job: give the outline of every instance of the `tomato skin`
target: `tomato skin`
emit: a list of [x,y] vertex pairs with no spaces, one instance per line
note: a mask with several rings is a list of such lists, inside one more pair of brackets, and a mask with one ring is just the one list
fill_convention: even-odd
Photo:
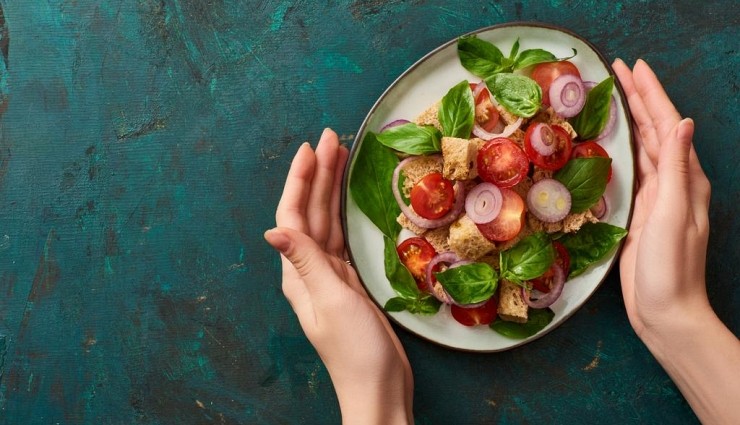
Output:
[[[554,241],[552,242],[554,249],[555,247],[556,255],[555,264],[559,265],[567,277],[570,267],[570,257],[566,247],[560,241]],[[532,284],[533,288],[541,292],[548,293],[551,288],[552,280],[554,273],[553,267],[552,267],[540,277],[532,280],[529,282]]]
[[548,156],[543,156],[536,151],[532,146],[531,140],[534,132],[538,126],[530,125],[525,134],[525,142],[524,140],[525,151],[529,159],[536,165],[541,168],[553,171],[557,170],[563,167],[571,157],[572,147],[572,139],[566,130],[557,125],[550,125],[557,145],[556,151],[552,154]]
[[[494,106],[490,99],[491,95],[487,87],[482,89],[475,99],[476,123],[482,127],[486,132],[492,132],[496,127],[499,121],[500,115],[498,111]],[[479,120],[479,115],[478,111],[483,108],[488,119],[484,121]],[[477,84],[473,83],[470,84],[471,91],[475,91]]]
[[451,305],[451,312],[454,319],[459,323],[465,326],[487,325],[493,322],[497,315],[497,309],[498,301],[494,296],[479,307],[466,308],[455,305]]
[[[571,153],[571,158],[582,158],[599,157],[610,158],[608,153],[601,145],[594,141],[588,141],[576,144]],[[613,170],[611,166],[608,175],[607,182],[611,181]]]
[[572,62],[566,61],[558,61],[539,64],[532,70],[531,78],[539,84],[542,90],[542,101],[543,105],[550,106],[549,95],[549,91],[552,81],[553,81],[560,76],[566,74],[578,76],[580,79],[580,73],[577,67]]
[[455,200],[455,195],[453,183],[443,177],[441,173],[435,172],[425,176],[412,188],[410,196],[411,205],[415,212],[425,219],[437,219],[442,217],[449,212],[453,205]]
[[501,210],[496,218],[492,222],[481,224],[476,224],[477,228],[488,240],[496,242],[501,242],[510,240],[517,236],[525,224],[525,203],[519,194],[511,189],[502,188],[501,193],[503,198]]
[[426,266],[437,254],[433,246],[423,237],[411,237],[401,242],[396,248],[400,261],[409,271],[417,282],[417,287],[423,291],[428,291],[426,283]]
[[478,153],[477,158],[478,173],[481,179],[494,184],[500,188],[509,188],[517,184],[525,177],[529,170],[529,160],[523,150],[514,142],[510,139],[501,137],[493,139],[485,143]]

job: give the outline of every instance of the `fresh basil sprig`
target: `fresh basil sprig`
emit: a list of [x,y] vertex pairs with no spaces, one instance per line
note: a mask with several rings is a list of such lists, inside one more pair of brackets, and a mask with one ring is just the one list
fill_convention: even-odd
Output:
[[528,77],[520,75],[508,73],[499,73],[490,77],[485,80],[488,87],[495,99],[507,110],[515,115],[526,118],[531,117],[539,111],[542,101],[542,91],[539,85],[535,81]]
[[398,157],[389,149],[379,143],[374,133],[368,132],[362,141],[357,154],[350,178],[349,186],[351,195],[360,209],[378,228],[383,234],[394,240],[400,231],[400,226],[396,220],[400,213],[400,209],[391,190],[393,172],[399,161]]
[[519,38],[515,41],[508,57],[504,56],[500,49],[491,43],[480,39],[473,35],[459,37],[457,47],[462,66],[475,75],[484,79],[498,73],[510,73],[516,70],[542,63],[569,59],[576,55],[577,51],[573,48],[573,56],[559,58],[544,49],[529,49],[519,52]]
[[555,260],[556,254],[555,250],[549,237],[545,232],[537,232],[523,239],[511,248],[500,253],[500,272],[502,278],[520,285],[523,285],[525,281],[533,279],[542,275],[548,270]]
[[576,132],[581,140],[589,140],[599,135],[604,129],[609,119],[609,112],[614,84],[614,76],[609,76],[589,91],[583,108],[570,122]]
[[543,309],[529,309],[528,314],[528,321],[525,323],[517,323],[503,320],[499,318],[489,325],[490,328],[501,335],[514,339],[523,339],[534,335],[543,329],[551,322],[554,317],[554,312],[548,308]]
[[588,158],[575,158],[568,161],[565,166],[556,172],[553,176],[556,180],[560,181],[569,191],[571,195],[571,212],[576,213],[585,211],[599,201],[605,191],[612,159],[601,157],[590,157]]
[[438,118],[442,128],[442,136],[462,138],[469,138],[474,126],[475,118],[475,104],[468,80],[464,80],[450,89],[446,95],[442,98],[438,112]]
[[388,300],[384,306],[384,310],[390,312],[395,312],[408,311],[412,314],[433,315],[439,311],[441,304],[433,295],[420,293],[416,298],[409,298],[395,297]]
[[407,123],[402,125],[392,127],[385,130],[377,135],[378,141],[382,144],[397,151],[413,155],[423,155],[441,152],[441,132],[433,126],[429,125],[418,125],[414,123]]
[[566,248],[570,257],[570,269],[569,278],[574,277],[582,273],[592,264],[599,261],[607,256],[619,243],[627,234],[627,230],[617,226],[602,222],[596,223],[585,223],[577,232],[563,235],[559,240]]
[[485,263],[472,263],[448,269],[439,273],[435,273],[435,277],[449,295],[457,302],[461,304],[472,304],[488,300],[494,294],[498,284],[498,276],[495,270],[489,265]]
[[407,268],[400,261],[396,248],[395,240],[384,235],[384,260],[385,274],[390,283],[392,288],[403,298],[416,298],[420,292],[413,277]]

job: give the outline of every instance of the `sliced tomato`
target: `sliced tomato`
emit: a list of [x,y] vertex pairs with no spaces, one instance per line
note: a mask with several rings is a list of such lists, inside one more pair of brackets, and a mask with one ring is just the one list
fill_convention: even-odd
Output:
[[[483,88],[474,100],[475,104],[475,111],[476,123],[482,127],[486,132],[492,132],[496,127],[499,121],[500,115],[497,109],[496,109],[491,101],[491,96],[489,91],[487,88]],[[474,93],[477,84],[471,82],[470,87]],[[481,117],[487,117],[484,119]]]
[[525,204],[520,195],[511,189],[502,188],[501,192],[503,200],[501,210],[496,218],[492,222],[481,224],[476,224],[480,232],[488,239],[492,241],[499,242],[507,241],[516,237],[524,226],[525,216]]
[[531,78],[536,81],[542,90],[542,101],[543,105],[550,105],[549,96],[549,91],[552,81],[553,81],[560,76],[566,74],[578,76],[580,79],[580,73],[577,67],[572,63],[568,61],[558,61],[539,64],[532,70]]
[[485,181],[492,183],[501,188],[508,188],[517,184],[525,177],[529,170],[529,161],[523,150],[514,142],[510,139],[506,138],[496,138],[485,143],[478,153],[477,158],[477,167],[479,176]]
[[[572,140],[568,132],[558,125],[553,125],[543,124],[541,125],[530,125],[526,131],[524,143],[525,151],[529,159],[536,165],[541,168],[549,170],[557,170],[563,167],[570,158],[572,149]],[[532,146],[532,141],[533,134],[538,128],[541,131],[552,131],[547,137],[551,137],[556,147],[555,152],[548,156],[544,156],[537,152]]]
[[462,307],[455,305],[451,305],[451,312],[454,319],[458,322],[466,326],[488,325],[495,320],[497,313],[497,307],[498,303],[497,298],[493,297],[480,306],[471,308]]
[[397,247],[397,251],[400,261],[409,271],[415,279],[420,290],[427,291],[427,286],[425,282],[426,278],[426,267],[435,256],[437,254],[433,246],[427,240],[422,237],[411,237],[401,242]]
[[415,212],[425,219],[437,219],[442,217],[449,212],[453,205],[455,200],[455,196],[453,184],[450,180],[445,179],[441,173],[435,172],[425,176],[412,188],[410,196],[411,205]]
[[[571,158],[582,158],[599,157],[610,158],[608,152],[600,145],[596,142],[592,141],[587,141],[585,142],[576,144],[572,151]],[[607,182],[611,181],[613,169],[610,166]]]
[[[569,272],[570,264],[570,256],[565,246],[561,243],[557,241],[553,241],[553,247],[555,248],[556,254],[555,264],[559,265],[567,276]],[[553,267],[552,267],[540,277],[530,281],[535,289],[541,292],[548,293],[551,289],[554,272]]]

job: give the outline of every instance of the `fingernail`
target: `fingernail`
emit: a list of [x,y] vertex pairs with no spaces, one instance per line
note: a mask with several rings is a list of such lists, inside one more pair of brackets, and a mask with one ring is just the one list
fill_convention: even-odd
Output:
[[286,253],[290,246],[290,239],[284,233],[277,229],[273,228],[266,231],[263,236],[268,243],[274,248],[282,253]]

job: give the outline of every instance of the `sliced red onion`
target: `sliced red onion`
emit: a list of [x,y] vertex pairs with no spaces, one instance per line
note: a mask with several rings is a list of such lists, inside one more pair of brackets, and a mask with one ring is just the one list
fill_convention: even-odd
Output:
[[405,119],[399,119],[391,122],[387,124],[381,128],[380,132],[382,132],[387,129],[405,124],[410,123],[410,121]]
[[593,205],[590,209],[591,213],[598,219],[602,219],[606,214],[608,210],[608,207],[605,196],[602,196],[597,203]]
[[542,123],[536,123],[534,128],[530,136],[531,145],[534,150],[541,155],[546,157],[552,155],[557,149],[557,141],[553,130],[548,124]]
[[441,263],[452,264],[460,262],[460,258],[453,252],[445,252],[436,255],[427,265],[425,271],[426,278],[425,280],[428,291],[440,301],[447,304],[452,304],[452,298],[444,290],[440,283],[439,286],[442,291],[437,291],[434,284],[436,280],[433,275],[433,271],[436,265]]
[[482,92],[483,89],[487,88],[487,86],[484,80],[482,80],[478,83],[477,83],[473,90],[473,99],[476,99],[478,95]]
[[524,120],[520,116],[515,122],[508,125],[499,133],[491,133],[482,128],[479,124],[475,123],[473,130],[473,134],[477,137],[487,141],[500,137],[507,137],[514,133],[521,125]]
[[[617,108],[616,99],[613,94],[611,97],[609,112],[609,117],[607,122],[602,132],[593,140],[597,141],[601,140],[609,136],[613,130],[616,124],[617,116]],[[584,86],[588,92],[589,91],[598,84],[593,81],[584,81]]]
[[427,219],[420,216],[414,212],[412,208],[405,203],[398,187],[401,170],[410,163],[421,157],[413,156],[400,161],[394,171],[392,179],[392,191],[397,202],[404,215],[414,224],[419,227],[426,229],[431,229],[441,227],[451,223],[458,217],[464,208],[465,194],[464,186],[460,181],[456,181],[453,187],[455,191],[455,200],[452,209],[444,216],[438,219]]
[[579,76],[568,74],[564,74],[553,80],[549,90],[550,104],[557,114],[563,117],[568,118],[575,116],[580,112],[585,104],[586,98],[586,91],[582,81]]
[[467,193],[465,204],[465,210],[467,215],[474,223],[481,224],[488,223],[494,220],[500,213],[503,202],[503,196],[500,189],[495,184],[484,182],[477,185]]
[[521,289],[521,294],[523,299],[528,306],[536,309],[540,309],[548,307],[554,303],[560,296],[562,292],[566,278],[564,270],[556,263],[551,267],[554,272],[553,277],[553,283],[550,292],[543,294],[537,300],[530,299],[530,294],[523,286]]
[[571,207],[571,195],[567,188],[560,182],[554,179],[546,178],[535,183],[529,190],[527,194],[527,206],[532,213],[539,219],[544,222],[552,223],[557,222],[565,218],[570,211]]

